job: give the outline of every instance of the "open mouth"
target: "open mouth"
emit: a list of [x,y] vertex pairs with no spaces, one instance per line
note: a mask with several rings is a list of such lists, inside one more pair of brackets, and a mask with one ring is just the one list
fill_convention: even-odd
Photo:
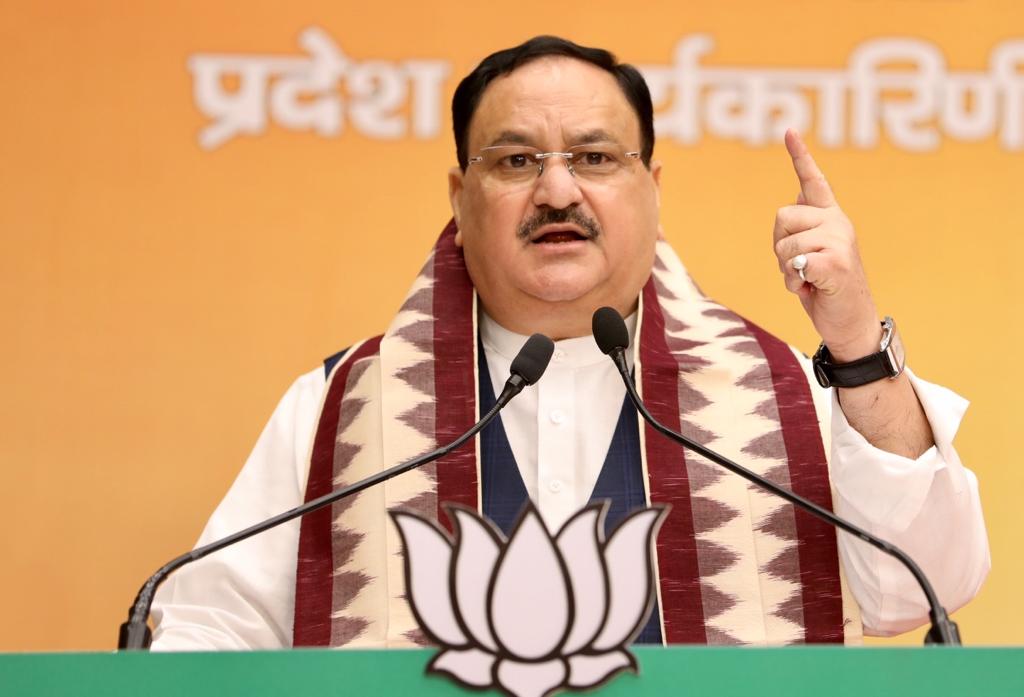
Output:
[[534,244],[557,244],[587,240],[586,236],[575,230],[571,229],[558,229],[548,231],[531,241]]

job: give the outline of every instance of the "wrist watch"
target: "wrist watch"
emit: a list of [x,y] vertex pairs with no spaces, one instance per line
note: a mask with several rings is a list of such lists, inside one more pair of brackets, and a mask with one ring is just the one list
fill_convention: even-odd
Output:
[[812,360],[815,377],[822,387],[838,387],[849,388],[861,386],[885,378],[894,379],[903,373],[905,365],[905,351],[893,318],[887,316],[882,322],[883,334],[879,352],[848,363],[836,363],[825,344],[821,343]]

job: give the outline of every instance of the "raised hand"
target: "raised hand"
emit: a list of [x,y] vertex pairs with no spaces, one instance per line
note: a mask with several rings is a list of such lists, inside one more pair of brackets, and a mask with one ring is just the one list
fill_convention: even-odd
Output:
[[[873,301],[859,253],[852,223],[839,207],[833,191],[798,134],[790,128],[785,135],[785,143],[800,185],[797,203],[778,209],[773,232],[775,254],[787,288],[798,295],[805,311],[837,362],[848,362],[878,351],[881,334],[880,319]],[[805,263],[802,278],[793,261],[801,255]]]

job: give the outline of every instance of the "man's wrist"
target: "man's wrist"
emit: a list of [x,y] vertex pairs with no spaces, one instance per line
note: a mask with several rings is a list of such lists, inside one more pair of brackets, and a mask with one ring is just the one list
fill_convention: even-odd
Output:
[[884,336],[884,332],[877,309],[873,300],[851,308],[846,308],[843,314],[847,321],[815,322],[821,337],[821,341],[828,349],[835,363],[843,363],[855,361],[878,352]]
[[844,344],[835,344],[828,341],[824,341],[834,361],[838,363],[849,363],[879,352],[884,331],[876,320],[868,330],[864,331],[855,339]]
[[905,362],[905,352],[893,318],[887,316],[880,325],[882,335],[877,344],[868,348],[870,339],[876,332],[865,332],[865,340],[843,345],[840,350],[844,352],[840,359],[835,356],[831,347],[823,342],[813,357],[812,362],[816,379],[822,387],[856,388],[885,378],[894,379],[901,375]]

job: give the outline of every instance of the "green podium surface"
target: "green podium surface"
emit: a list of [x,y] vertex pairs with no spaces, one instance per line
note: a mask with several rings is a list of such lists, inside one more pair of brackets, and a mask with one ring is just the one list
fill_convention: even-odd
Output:
[[[423,674],[433,650],[358,651],[295,650],[274,652],[154,654],[129,653],[0,654],[0,695],[93,695],[107,697],[216,696],[327,695],[438,695],[483,694],[464,691],[445,677]],[[891,648],[795,647],[766,649],[689,647],[635,648],[640,674],[622,673],[597,691],[600,695],[779,695],[864,696],[873,695],[947,695],[1024,696],[1024,648]]]

